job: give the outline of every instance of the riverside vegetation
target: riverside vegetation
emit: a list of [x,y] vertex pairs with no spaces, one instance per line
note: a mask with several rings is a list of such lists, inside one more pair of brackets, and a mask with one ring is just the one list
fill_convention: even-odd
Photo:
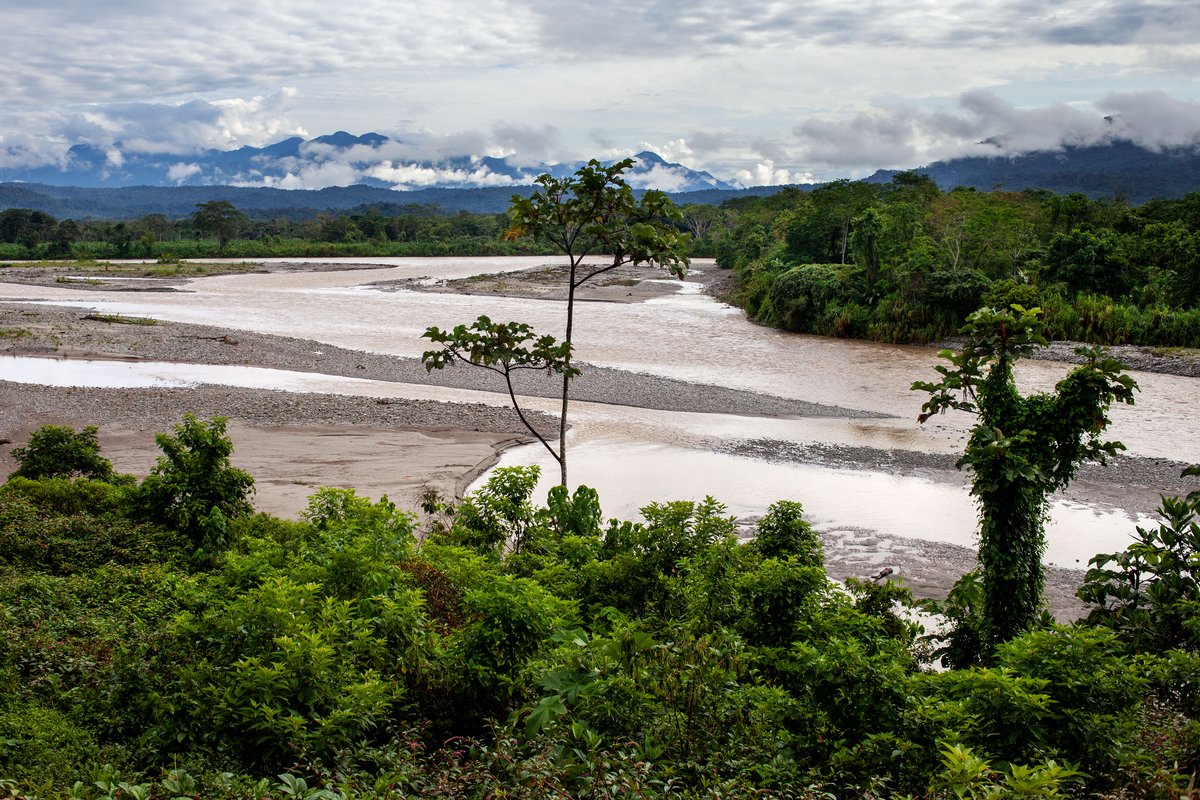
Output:
[[838,182],[808,192],[786,189],[770,197],[741,199],[730,203],[736,215],[731,231],[716,244],[718,262],[736,273],[735,299],[754,319],[789,330],[890,342],[930,342],[955,334],[967,314],[982,305],[1005,309],[1012,303],[1043,308],[1048,337],[1093,343],[1198,347],[1200,336],[1200,192],[1175,200],[1154,200],[1133,208],[1120,200],[1093,201],[1081,194],[1059,196],[1043,191],[1006,192],[957,189],[943,193],[929,178],[911,172],[897,174],[889,184]]
[[[744,544],[718,501],[653,503],[638,521],[603,520],[595,491],[554,487],[543,505],[533,503],[536,468],[498,468],[481,489],[455,505],[429,496],[421,523],[383,498],[375,502],[344,489],[320,489],[298,522],[251,512],[252,478],[231,466],[224,420],[188,417],[157,441],[164,454],[144,481],[115,473],[99,450],[95,429],[42,428],[14,453],[20,465],[0,491],[0,792],[26,798],[389,798],[412,797],[1009,798],[1190,796],[1200,765],[1200,628],[1197,624],[1200,494],[1164,500],[1161,526],[1143,530],[1127,552],[1097,556],[1081,592],[1092,612],[1073,626],[1035,619],[1010,638],[996,634],[985,663],[934,671],[935,646],[912,621],[909,595],[901,586],[867,581],[836,585],[825,575],[820,540],[795,502],[774,503]],[[947,605],[960,627],[975,614],[970,582],[959,584]]]

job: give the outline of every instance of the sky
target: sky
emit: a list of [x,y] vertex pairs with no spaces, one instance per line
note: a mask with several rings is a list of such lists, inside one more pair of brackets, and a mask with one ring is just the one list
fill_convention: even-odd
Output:
[[[360,0],[351,4],[305,0],[0,0],[0,168],[61,163],[69,146],[84,143],[110,149],[110,159],[130,152],[187,155],[203,149],[260,146],[291,136],[377,132],[396,139],[388,166],[461,155],[511,156],[531,163],[619,157],[645,150],[747,186],[864,176],[879,168],[907,168],[961,155],[1019,152],[1127,138],[1151,148],[1200,146],[1200,0],[606,0]],[[335,181],[336,164],[310,184]]]

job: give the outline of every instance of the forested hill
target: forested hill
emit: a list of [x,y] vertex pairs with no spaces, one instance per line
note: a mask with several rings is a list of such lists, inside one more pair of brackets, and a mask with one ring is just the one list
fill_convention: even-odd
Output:
[[[1200,189],[1200,151],[1195,148],[1180,148],[1157,151],[1148,150],[1129,142],[1116,142],[1108,145],[1064,148],[1060,150],[1033,152],[1017,156],[964,158],[935,162],[916,171],[932,178],[945,191],[961,186],[985,190],[1000,188],[1007,190],[1045,189],[1061,195],[1080,193],[1092,198],[1124,196],[1130,203],[1139,204],[1152,199],[1175,199]],[[888,183],[897,170],[880,170],[866,180],[875,183]]]
[[61,218],[130,219],[150,214],[162,214],[170,218],[186,217],[195,211],[197,204],[225,199],[252,218],[310,218],[324,212],[342,212],[362,206],[391,207],[431,206],[449,212],[495,213],[506,209],[512,194],[531,191],[531,187],[493,187],[473,189],[431,189],[400,192],[389,189],[360,185],[312,190],[291,190],[255,187],[212,186],[89,188],[36,184],[0,183],[0,208],[27,208],[48,213]]
[[[403,191],[360,185],[310,190],[223,186],[87,188],[20,183],[0,183],[0,209],[20,208],[46,212],[60,219],[134,219],[150,214],[162,214],[172,219],[191,216],[198,204],[215,200],[228,200],[249,217],[257,219],[289,218],[308,219],[323,213],[343,213],[372,206],[384,214],[404,213],[420,208],[452,213],[463,211],[484,214],[505,212],[513,194],[529,195],[534,187],[437,188]],[[701,203],[715,205],[733,197],[769,195],[781,187],[757,187],[744,190],[713,189],[669,194],[677,204]]]

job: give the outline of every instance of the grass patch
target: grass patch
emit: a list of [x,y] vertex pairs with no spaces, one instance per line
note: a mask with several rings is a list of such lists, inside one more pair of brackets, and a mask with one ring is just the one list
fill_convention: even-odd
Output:
[[28,337],[33,335],[31,331],[23,328],[8,328],[0,327],[0,339],[8,338],[9,339]]
[[164,261],[160,259],[158,263],[143,265],[133,268],[135,273],[147,277],[165,277],[196,276],[245,272],[261,269],[262,264],[255,262],[196,263],[178,260]]
[[1148,348],[1148,352],[1155,356],[1164,358],[1191,359],[1197,358],[1200,354],[1195,348],[1175,347],[1157,346]]
[[134,317],[128,317],[117,314],[109,314],[91,313],[83,316],[82,319],[117,324],[152,326],[158,324],[158,321],[150,318]]
[[16,268],[43,268],[93,270],[99,269],[107,271],[113,266],[109,262],[92,259],[50,260],[43,259],[35,261],[26,261],[9,263],[5,265]]

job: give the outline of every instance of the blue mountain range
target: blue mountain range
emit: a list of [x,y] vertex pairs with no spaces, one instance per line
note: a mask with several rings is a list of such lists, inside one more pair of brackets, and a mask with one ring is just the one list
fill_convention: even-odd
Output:
[[[402,190],[441,188],[462,188],[528,185],[545,172],[562,178],[575,172],[584,162],[530,164],[513,159],[464,155],[431,161],[404,158],[404,143],[374,132],[358,136],[342,131],[308,140],[296,136],[262,147],[242,147],[231,151],[212,149],[187,154],[147,153],[130,150],[118,143],[108,148],[85,144],[70,147],[63,164],[26,168],[0,168],[0,181],[94,188],[142,186],[230,186],[319,189],[334,186],[359,185]],[[647,151],[636,154],[634,167],[625,174],[629,183],[637,189],[655,188],[676,192],[738,188],[703,171],[694,170]]]

